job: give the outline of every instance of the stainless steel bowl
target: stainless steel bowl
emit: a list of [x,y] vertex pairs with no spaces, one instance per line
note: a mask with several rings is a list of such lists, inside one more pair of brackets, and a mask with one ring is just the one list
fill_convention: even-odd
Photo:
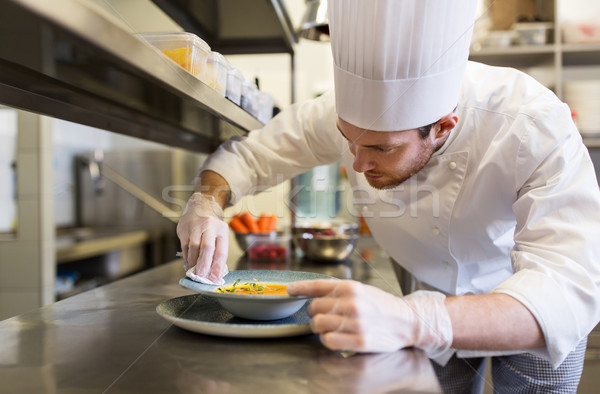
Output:
[[353,224],[345,224],[327,228],[319,227],[295,227],[293,230],[293,238],[295,246],[302,250],[305,258],[316,261],[323,262],[340,262],[346,260],[351,254],[354,249],[358,237],[357,232],[358,226]]
[[247,234],[234,232],[236,241],[240,249],[244,252],[246,252],[248,247],[247,240],[246,241]]

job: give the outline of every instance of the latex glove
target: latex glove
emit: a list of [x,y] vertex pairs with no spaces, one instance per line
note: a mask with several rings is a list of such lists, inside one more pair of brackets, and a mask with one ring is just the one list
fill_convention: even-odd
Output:
[[287,285],[288,294],[316,297],[308,307],[308,312],[311,317],[311,330],[320,335],[321,342],[330,349],[360,352],[386,352],[414,346],[423,350],[428,357],[434,358],[449,349],[453,336],[450,318],[444,303],[445,295],[439,292],[427,291],[418,291],[404,297],[398,297],[374,287],[350,280],[314,280],[294,282]]
[[177,234],[180,240],[183,256],[186,266],[186,270],[195,267],[191,273],[201,278],[206,278],[214,284],[222,284],[222,278],[227,272],[227,261],[229,238],[229,227],[223,220],[223,210],[212,196],[196,192],[190,198],[187,203],[177,227]]

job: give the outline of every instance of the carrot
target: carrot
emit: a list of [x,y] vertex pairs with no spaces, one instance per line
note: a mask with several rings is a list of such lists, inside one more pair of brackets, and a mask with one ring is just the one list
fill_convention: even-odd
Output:
[[240,214],[240,218],[242,222],[248,229],[250,233],[258,233],[260,232],[259,227],[256,220],[247,212],[245,212]]
[[233,216],[229,223],[230,226],[235,232],[240,233],[247,233],[250,231],[249,230],[239,217],[239,215],[234,215],[236,216]]
[[271,216],[270,214],[262,213],[257,222],[258,224],[259,229],[260,233],[268,233],[271,231],[270,226]]
[[269,232],[270,231],[275,231],[277,227],[278,222],[278,218],[276,214],[271,214],[269,225],[270,224]]

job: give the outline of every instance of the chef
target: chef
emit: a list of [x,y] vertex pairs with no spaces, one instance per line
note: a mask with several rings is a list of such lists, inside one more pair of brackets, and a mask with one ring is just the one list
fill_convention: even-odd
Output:
[[222,208],[238,201],[243,195],[257,192],[312,168],[340,160],[346,166],[354,197],[354,207],[366,220],[376,242],[422,285],[420,289],[401,298],[355,281],[308,281],[288,285],[289,293],[317,297],[310,306],[311,327],[327,348],[363,352],[384,352],[415,346],[432,358],[445,392],[481,391],[484,361],[491,356],[494,388],[497,392],[575,391],[582,371],[587,336],[600,319],[600,194],[591,160],[565,104],[535,80],[513,69],[492,67],[467,61],[476,0],[335,0],[329,2],[330,33],[334,61],[335,91],[286,109],[263,128],[224,143],[204,164],[177,230],[186,260],[195,266],[193,273],[208,280],[218,280],[224,275],[229,235],[227,224],[222,221]]

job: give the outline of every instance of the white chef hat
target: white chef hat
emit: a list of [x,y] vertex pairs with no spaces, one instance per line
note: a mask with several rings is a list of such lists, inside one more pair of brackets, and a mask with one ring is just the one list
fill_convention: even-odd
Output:
[[328,13],[333,56],[337,113],[343,120],[362,128],[379,131],[394,131],[412,129],[431,124],[452,111],[457,104],[461,81],[468,58],[468,53],[477,4],[477,0],[329,0]]

